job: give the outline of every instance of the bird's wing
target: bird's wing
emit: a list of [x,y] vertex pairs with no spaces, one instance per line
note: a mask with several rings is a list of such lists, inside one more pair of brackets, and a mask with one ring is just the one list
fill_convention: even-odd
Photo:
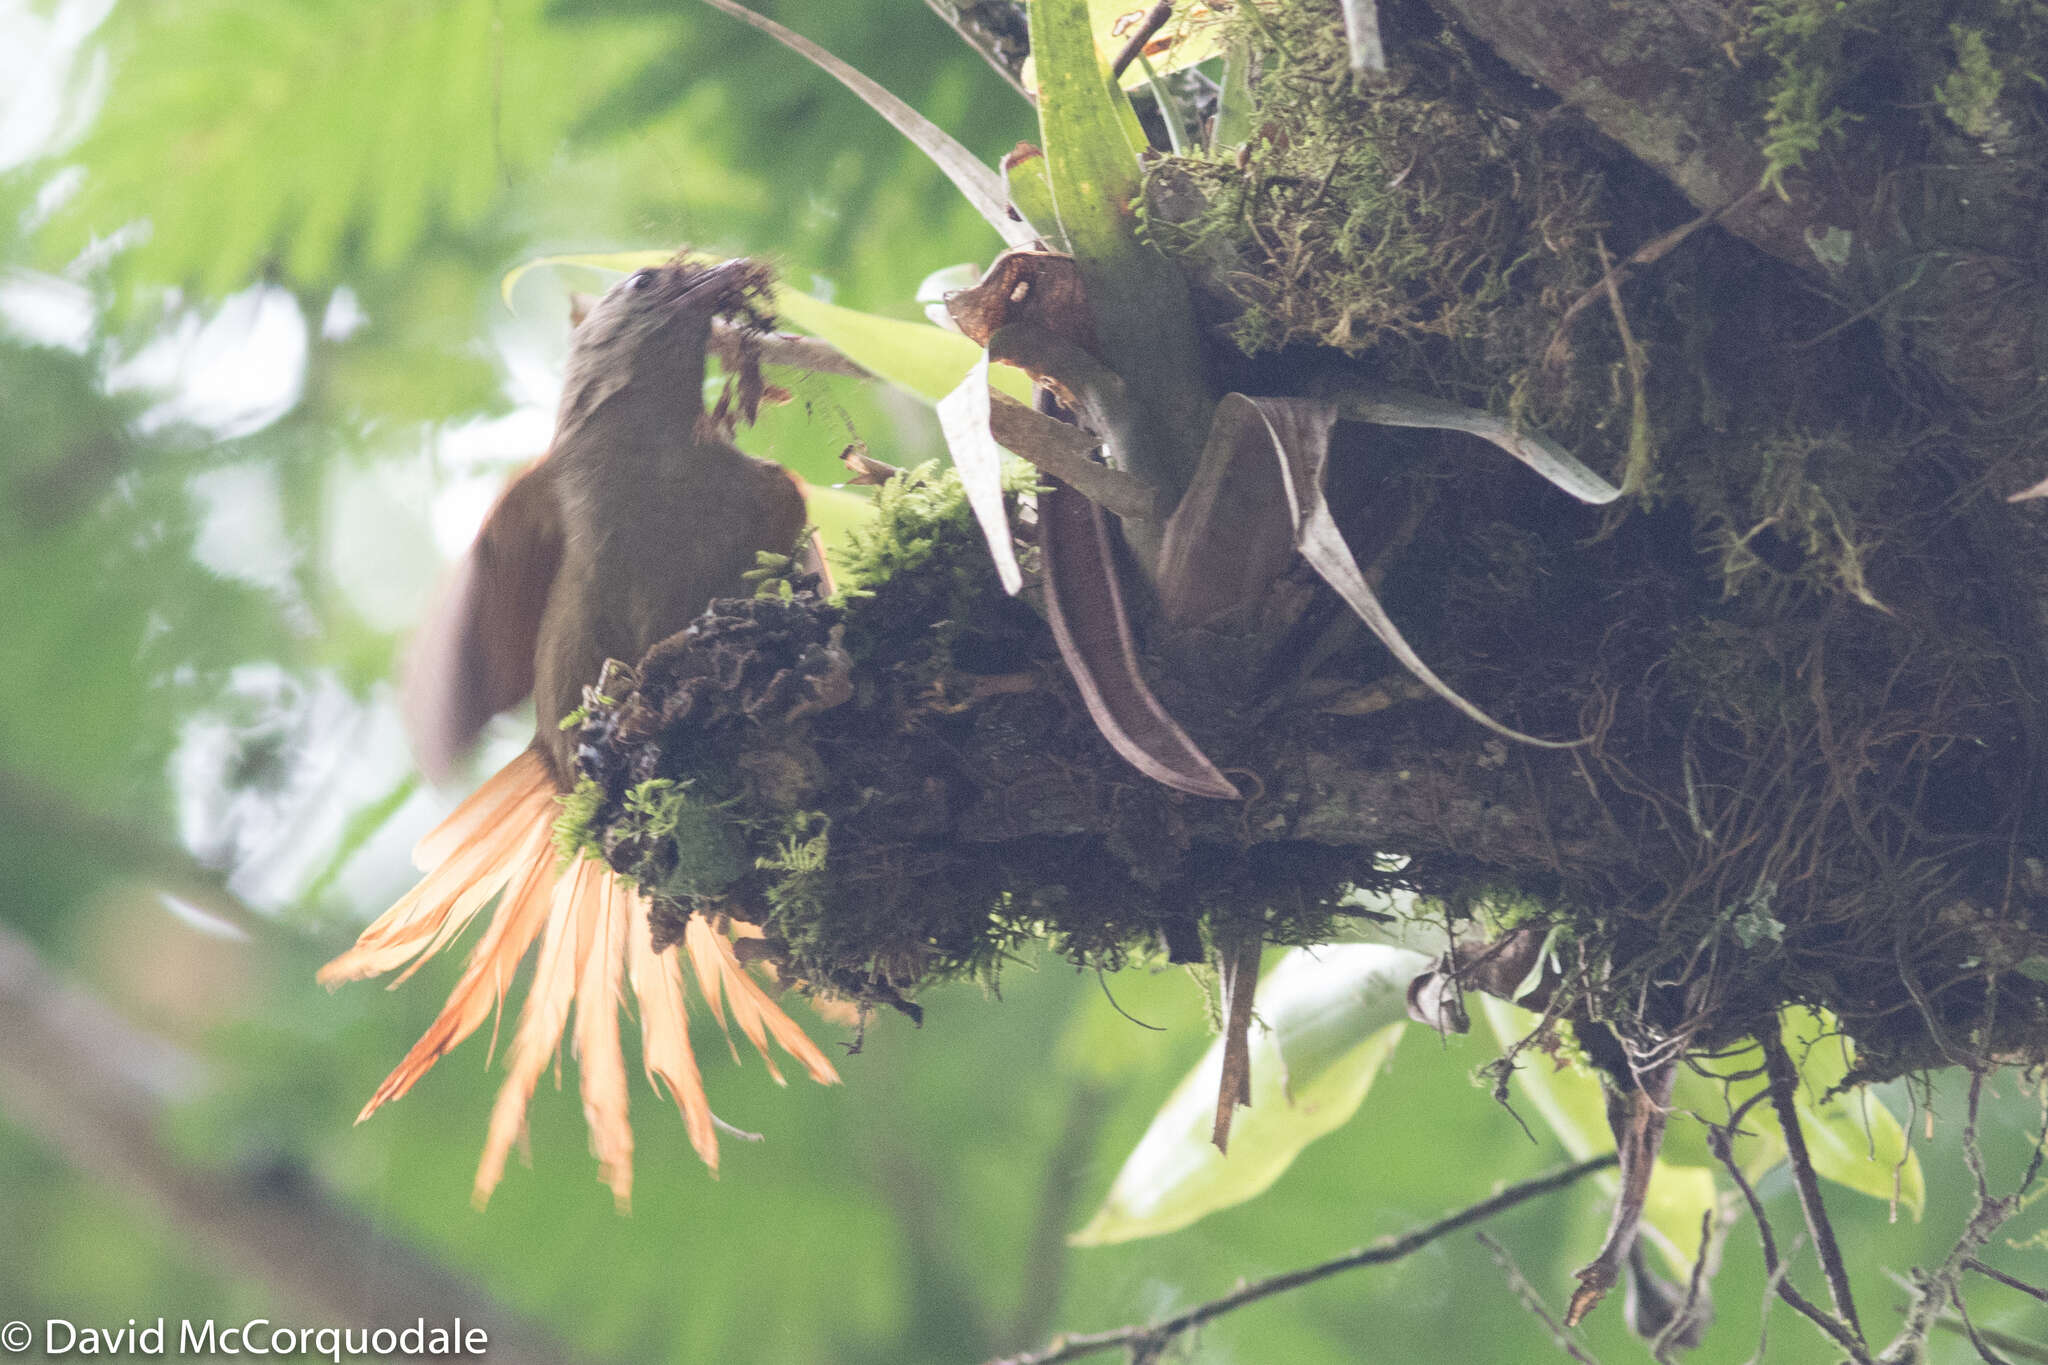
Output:
[[561,559],[563,532],[561,507],[549,465],[538,462],[516,478],[491,511],[454,576],[416,636],[402,684],[404,713],[420,767],[432,780],[444,780],[492,716],[524,699],[533,688],[535,648],[542,614]]

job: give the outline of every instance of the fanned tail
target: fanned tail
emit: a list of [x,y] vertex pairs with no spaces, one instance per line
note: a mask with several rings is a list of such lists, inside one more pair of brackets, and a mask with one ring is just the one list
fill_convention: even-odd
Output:
[[[647,898],[587,857],[560,868],[551,830],[558,814],[557,789],[540,754],[530,749],[492,777],[416,847],[415,860],[425,873],[420,884],[365,930],[356,944],[320,970],[319,979],[330,986],[403,968],[395,986],[456,937],[494,896],[499,903],[439,1016],[365,1104],[357,1122],[406,1093],[438,1060],[501,1011],[512,977],[537,937],[541,942],[532,984],[507,1051],[508,1075],[494,1104],[472,1196],[479,1207],[488,1199],[525,1127],[527,1105],[574,1015],[572,1046],[579,1065],[581,1096],[601,1177],[623,1209],[631,1196],[633,1148],[619,1014],[628,986],[639,1007],[644,1067],[651,1085],[670,1094],[683,1116],[692,1145],[715,1174],[718,1162],[717,1126],[690,1043],[678,953],[653,951]],[[730,1003],[733,1018],[767,1059],[770,1035],[822,1084],[839,1079],[827,1058],[738,962],[729,942],[698,915],[691,918],[685,942],[697,975],[722,1026]]]
[[[538,827],[544,845],[556,813],[556,789],[538,752],[528,749],[496,773],[415,846],[414,862],[426,876],[363,932],[354,946],[319,969],[318,980],[331,988],[343,982],[374,977],[411,962],[394,986],[461,932],[478,911],[533,862],[527,853]],[[531,941],[531,933],[512,947],[508,966],[515,964]]]
[[685,944],[703,991],[716,1019],[724,1026],[725,1014],[720,998],[730,1002],[733,1019],[759,1051],[771,1076],[779,1084],[787,1084],[766,1044],[769,1035],[806,1068],[812,1078],[822,1084],[838,1083],[839,1077],[827,1057],[739,963],[728,938],[714,930],[704,915],[694,914],[685,930]]

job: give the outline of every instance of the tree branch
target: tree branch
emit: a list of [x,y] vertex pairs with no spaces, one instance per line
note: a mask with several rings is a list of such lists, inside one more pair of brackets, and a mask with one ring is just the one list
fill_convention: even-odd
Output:
[[200,1062],[160,1038],[136,1028],[98,999],[54,979],[28,942],[0,927],[0,1111],[96,1185],[128,1195],[160,1211],[196,1260],[248,1278],[308,1320],[367,1326],[460,1317],[487,1330],[492,1360],[557,1361],[571,1357],[565,1345],[488,1298],[466,1280],[376,1228],[372,1220],[338,1204],[296,1163],[221,1171],[192,1169],[168,1152],[160,1136],[168,1107],[194,1094],[205,1081]]
[[1551,1314],[1540,1295],[1522,1272],[1504,1246],[1483,1231],[1477,1231],[1474,1236],[1484,1246],[1503,1272],[1509,1287],[1532,1315],[1543,1324],[1560,1350],[1583,1365],[1597,1365],[1597,1360],[1572,1340],[1569,1330]]
[[1856,1343],[1855,1353],[1859,1361],[1867,1357],[1842,1254],[1825,1208],[1797,1109],[1797,1074],[1774,1021],[1756,1034],[1763,1055],[1769,1096],[1783,1132],[1790,1167],[1806,1221],[1825,1274],[1834,1310],[1850,1331]]
[[1847,1325],[1814,1304],[1788,1280],[1789,1264],[1781,1261],[1772,1228],[1754,1188],[1732,1156],[1732,1134],[1750,1107],[1767,1093],[1758,1092],[1735,1111],[1725,1126],[1711,1125],[1708,1134],[1710,1151],[1721,1162],[1747,1203],[1757,1228],[1769,1285],[1781,1299],[1811,1321],[1846,1350],[1856,1354],[1858,1360],[1868,1362],[1868,1353]]
[[1519,71],[1545,86],[1669,181],[1703,213],[1741,199],[1722,222],[1777,258],[1816,275],[1823,269],[1808,243],[1807,232],[1833,225],[1854,226],[1860,217],[1849,209],[1853,194],[1823,194],[1807,179],[1788,176],[1785,195],[1743,196],[1761,181],[1766,163],[1750,133],[1751,113],[1723,73],[1730,65],[1719,44],[1733,31],[1735,7],[1718,0],[1671,6],[1669,18],[1644,26],[1625,43],[1611,42],[1615,11],[1610,0],[1562,0],[1536,7],[1514,0],[1431,0],[1434,7],[1459,23]]
[[1914,1270],[1911,1277],[1912,1298],[1900,1331],[1884,1352],[1885,1360],[1906,1359],[1923,1347],[1945,1304],[1960,1303],[1959,1283],[1965,1270],[1975,1268],[2015,1287],[2025,1287],[1984,1267],[1976,1254],[2020,1207],[2025,1192],[2039,1173],[2043,1144],[2048,1142],[2048,1127],[2037,1135],[2029,1165],[2013,1194],[1991,1196],[1978,1130],[1978,1118],[1985,1073],[1972,1072],[1962,1144],[1964,1159],[1976,1185],[1976,1202],[1972,1214],[1943,1265],[1931,1271]]
[[1233,1310],[1347,1270],[1396,1261],[1445,1235],[1480,1222],[1532,1198],[1566,1187],[1589,1175],[1615,1166],[1617,1157],[1607,1153],[1514,1185],[1434,1222],[1326,1262],[1261,1280],[1158,1323],[1132,1325],[1102,1332],[1061,1337],[1043,1351],[992,1360],[988,1365],[1051,1365],[1122,1347],[1142,1352]]

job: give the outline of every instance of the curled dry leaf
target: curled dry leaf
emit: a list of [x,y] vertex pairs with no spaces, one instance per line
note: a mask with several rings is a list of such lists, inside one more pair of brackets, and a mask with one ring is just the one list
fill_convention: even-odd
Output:
[[1429,970],[1418,975],[1408,988],[1408,1017],[1444,1033],[1463,1033],[1469,1030],[1469,1018],[1462,1001],[1462,991],[1469,989],[1539,1010],[1543,1008],[1555,981],[1544,972],[1548,936],[1529,927],[1509,931],[1493,942],[1465,941],[1452,945]]
[[1227,1153],[1233,1117],[1238,1106],[1249,1105],[1252,1099],[1249,1031],[1263,945],[1263,925],[1253,924],[1217,934],[1217,949],[1222,1011],[1224,1021],[1222,1061],[1211,1141],[1218,1151]]
[[1640,1229],[1652,1175],[1662,1144],[1671,1092],[1678,1065],[1675,1060],[1636,1075],[1634,1087],[1607,1091],[1607,1116],[1617,1147],[1621,1184],[1606,1240],[1596,1259],[1575,1273],[1581,1285],[1572,1295],[1565,1318],[1566,1326],[1577,1326],[1617,1282]]
[[992,393],[989,428],[997,443],[1049,475],[1059,478],[1093,502],[1121,518],[1157,518],[1159,495],[1150,485],[1101,463],[1092,456],[1101,442],[1078,427],[1036,411],[1004,394]]
[[1066,486],[1054,482],[1039,498],[1039,531],[1048,620],[1061,653],[1100,732],[1116,751],[1140,771],[1175,790],[1218,799],[1238,799],[1240,794],[1161,705],[1142,676],[1101,509]]
[[1556,442],[1487,411],[1388,386],[1359,384],[1347,386],[1333,396],[1342,418],[1382,425],[1460,431],[1479,437],[1515,457],[1559,489],[1589,505],[1605,505],[1620,497],[1622,491],[1578,460]]
[[[1040,541],[1047,614],[1058,647],[1099,731],[1118,753],[1156,781],[1194,795],[1233,800],[1240,794],[1159,703],[1143,677],[1102,510],[1106,506],[1135,522],[1155,517],[1157,494],[1148,485],[1093,460],[1070,438],[1054,438],[1034,417],[1056,422],[1044,413],[1020,414],[1001,408],[1006,434],[1021,437],[1045,458],[1032,461],[1054,477],[1039,501]],[[988,351],[968,381],[985,387],[988,361],[1013,364],[1079,410],[1093,436],[1063,422],[1090,449],[1132,419],[1122,380],[1089,351],[1095,332],[1086,295],[1072,259],[1052,253],[1013,251],[998,259],[979,285],[949,297],[948,305],[964,334],[985,344]],[[990,543],[999,560],[1009,549],[1007,522],[1003,524],[1001,549]],[[973,416],[964,397],[956,413],[962,422]],[[983,433],[998,409],[992,405],[980,422]],[[994,537],[996,528],[983,519],[984,533]],[[1072,465],[1054,473],[1052,465],[1064,461]]]
[[851,476],[847,482],[856,486],[879,486],[903,471],[899,467],[871,456],[864,442],[855,441],[843,449],[839,457]]
[[1411,1020],[1426,1025],[1442,1035],[1463,1034],[1470,1030],[1470,1021],[1456,975],[1441,964],[1415,976],[1409,984],[1406,995],[1406,1012]]
[[985,347],[996,332],[1012,323],[1033,323],[1093,352],[1096,346],[1094,322],[1077,265],[1069,255],[1036,249],[1008,251],[998,257],[975,285],[945,295],[945,303],[959,331]]

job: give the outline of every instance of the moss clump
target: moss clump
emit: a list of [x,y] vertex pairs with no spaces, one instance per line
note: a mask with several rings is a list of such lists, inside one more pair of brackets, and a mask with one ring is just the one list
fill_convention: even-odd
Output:
[[1251,138],[1234,162],[1164,156],[1151,164],[1143,207],[1149,235],[1192,268],[1237,348],[1250,355],[1303,344],[1374,357],[1382,366],[1481,392],[1507,392],[1510,373],[1530,368],[1574,299],[1600,277],[1596,236],[1605,225],[1600,164],[1573,131],[1488,98],[1460,41],[1444,32],[1412,36],[1392,77],[1372,88],[1356,88],[1347,68],[1341,17],[1335,5],[1296,0],[1269,10],[1243,34],[1262,53]]
[[1739,48],[1750,63],[1768,73],[1759,87],[1767,184],[1784,194],[1787,176],[1805,170],[1853,125],[1908,146],[1945,131],[1940,123],[1987,148],[2009,150],[2017,126],[2006,105],[2012,89],[2039,81],[2033,67],[2048,36],[2048,17],[2036,6],[1982,0],[1934,7],[1914,0],[1761,0],[1752,10]]
[[582,856],[602,857],[603,851],[597,820],[605,804],[605,794],[594,781],[579,780],[573,790],[557,799],[562,811],[554,823],[551,836],[560,860],[564,865]]
[[587,840],[654,897],[670,936],[689,912],[722,913],[760,925],[762,945],[790,978],[865,1000],[896,1002],[923,982],[962,977],[988,981],[1026,944],[1042,940],[1075,962],[1110,968],[1164,951],[1198,957],[1207,921],[1255,916],[1277,942],[1327,941],[1353,884],[1386,884],[1367,852],[1239,831],[1234,811],[1190,811],[1188,800],[1137,778],[1100,738],[1065,674],[1042,619],[1000,590],[956,475],[928,468],[900,476],[880,491],[877,522],[859,536],[842,602],[829,604],[808,593],[724,602],[607,687],[615,703],[595,706],[581,727]]
[[[1650,177],[1604,162],[1568,112],[1510,106],[1516,86],[1440,33],[1402,34],[1398,80],[1360,94],[1342,74],[1334,4],[1280,5],[1246,165],[1162,158],[1148,182],[1149,230],[1201,275],[1246,350],[1209,376],[1245,393],[1311,395],[1333,377],[1393,381],[1524,415],[1598,469],[1656,467],[1626,507],[1582,508],[1460,436],[1338,424],[1327,501],[1411,644],[1457,692],[1519,731],[1585,741],[1567,753],[1511,748],[1432,700],[1381,686],[1397,667],[1304,576],[1302,630],[1280,642],[1135,620],[1155,691],[1247,799],[1193,801],[1141,778],[1100,739],[1031,604],[1002,595],[956,478],[925,468],[884,488],[836,604],[802,590],[724,603],[614,681],[580,725],[594,840],[674,917],[708,911],[759,924],[761,951],[813,986],[884,1002],[949,975],[987,979],[1027,941],[1044,939],[1076,963],[1108,967],[1161,951],[1184,960],[1251,925],[1281,943],[1326,939],[1355,908],[1353,889],[1400,886],[1431,897],[1445,916],[1559,945],[1561,1007],[1644,1053],[1714,1047],[1751,1033],[1788,1001],[1826,1006],[1877,1075],[1951,1055],[2048,1057],[2048,990],[2015,966],[2048,956],[2047,825],[2036,790],[2048,648],[2037,606],[2048,553],[1998,483],[2015,448],[1936,403],[1886,311],[1839,299],[1710,226],[1596,293],[1603,235],[1619,258],[1697,216]],[[1939,118],[1951,139],[1994,118],[2020,83],[1981,4],[1958,16],[1985,45],[1952,35],[1945,78],[1919,72],[1924,109],[1890,107],[1876,89],[1888,36],[1860,28],[1882,5],[1771,2],[1750,39],[1767,74],[1807,63],[1776,125],[1787,154],[1861,118]],[[685,810],[714,874],[676,875]]]

